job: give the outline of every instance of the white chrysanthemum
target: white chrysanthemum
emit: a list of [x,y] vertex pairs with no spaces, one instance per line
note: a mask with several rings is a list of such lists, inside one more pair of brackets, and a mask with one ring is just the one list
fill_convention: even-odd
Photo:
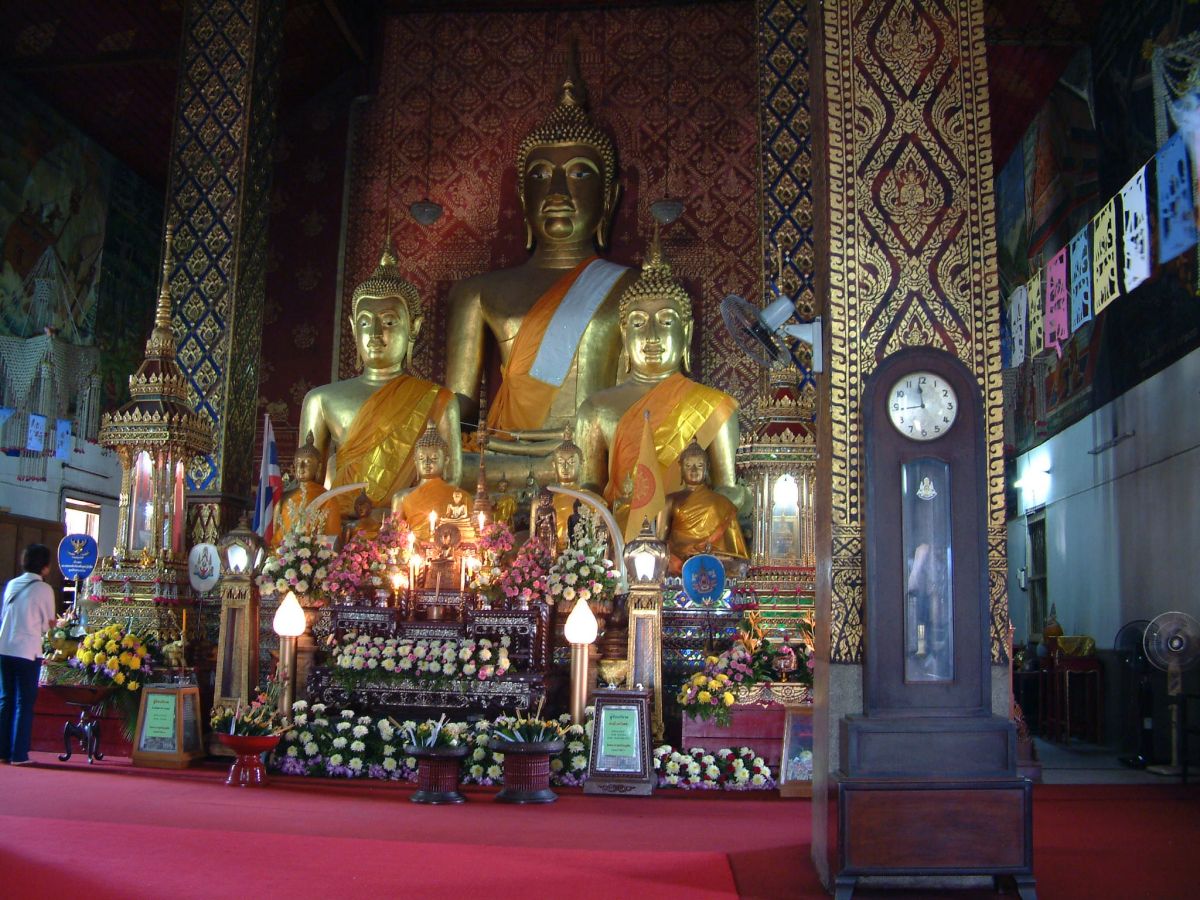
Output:
[[353,727],[352,731],[352,735],[357,738],[361,738],[367,734],[369,730],[367,726],[362,724],[358,724]]
[[714,765],[709,765],[705,770],[705,775],[710,779],[714,780],[718,778],[720,773],[718,767]]
[[288,747],[286,754],[289,757],[294,758],[298,756],[298,748],[294,745]]
[[758,786],[764,785],[766,780],[762,774],[756,774],[751,777],[750,781],[753,785]]
[[396,748],[390,744],[386,744],[383,748],[383,753],[385,757],[391,757],[396,753]]
[[343,756],[340,754],[334,754],[329,757],[329,763],[334,766],[338,766],[342,764],[343,760]]
[[307,756],[313,756],[317,754],[319,749],[317,744],[314,742],[309,742],[304,745],[304,751]]
[[498,779],[501,775],[501,766],[493,764],[486,769],[489,778]]
[[394,771],[397,767],[397,763],[395,759],[391,757],[386,757],[383,761],[382,765],[385,771],[390,772]]
[[364,743],[360,740],[355,740],[350,745],[351,751],[355,753],[364,753],[366,748]]
[[349,761],[348,766],[352,771],[357,772],[361,771],[363,764],[362,760],[358,758],[353,758]]
[[347,744],[347,738],[340,736],[333,739],[332,746],[336,749],[341,749],[345,748]]
[[340,712],[341,719],[351,719],[355,716],[353,710],[344,710]]

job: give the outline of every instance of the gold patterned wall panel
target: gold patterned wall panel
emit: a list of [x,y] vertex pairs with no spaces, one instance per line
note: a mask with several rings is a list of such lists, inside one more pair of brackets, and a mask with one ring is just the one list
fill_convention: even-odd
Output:
[[988,443],[989,559],[993,662],[1004,661],[1008,615],[1004,584],[1004,522],[1001,388],[995,218],[982,1],[843,0],[823,5],[823,24],[829,206],[829,285],[833,548],[832,660],[857,663],[862,657],[862,443],[860,402],[865,380],[884,357],[905,346],[928,345],[956,354],[975,372],[984,393]]

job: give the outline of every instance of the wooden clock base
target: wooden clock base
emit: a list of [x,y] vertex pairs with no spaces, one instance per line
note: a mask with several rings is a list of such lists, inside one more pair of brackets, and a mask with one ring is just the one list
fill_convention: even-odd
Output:
[[950,779],[860,778],[835,775],[836,805],[829,817],[831,837],[836,840],[838,865],[835,887],[836,900],[849,900],[860,876],[989,876],[1012,879],[1022,900],[1036,898],[1032,864],[1032,784],[1028,779],[1017,777]]

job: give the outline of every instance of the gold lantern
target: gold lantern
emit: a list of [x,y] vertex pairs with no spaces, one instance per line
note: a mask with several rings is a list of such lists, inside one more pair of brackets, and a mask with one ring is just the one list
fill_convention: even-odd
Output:
[[661,740],[663,732],[662,694],[662,628],[663,582],[670,561],[666,543],[658,538],[653,525],[648,520],[643,522],[642,531],[625,546],[624,559],[630,590],[628,601],[628,641],[627,658],[630,666],[626,684],[651,690],[653,694],[653,734],[656,740]]
[[98,438],[102,445],[115,451],[122,468],[117,539],[112,556],[101,560],[92,594],[99,600],[120,600],[88,607],[90,625],[103,625],[115,620],[132,620],[138,629],[153,631],[162,643],[172,640],[186,630],[173,611],[179,607],[186,617],[191,595],[187,567],[185,472],[192,460],[213,450],[212,427],[188,405],[186,380],[176,361],[175,339],[171,327],[171,301],[168,277],[171,254],[171,232],[168,228],[161,285],[154,326],[146,345],[145,359],[129,381],[131,399],[119,409],[102,417]]
[[262,539],[250,528],[244,514],[237,525],[220,540],[218,547],[222,568],[218,589],[221,601],[220,628],[214,696],[214,705],[233,705],[249,702],[258,683],[259,635],[259,595],[256,579],[265,557]]

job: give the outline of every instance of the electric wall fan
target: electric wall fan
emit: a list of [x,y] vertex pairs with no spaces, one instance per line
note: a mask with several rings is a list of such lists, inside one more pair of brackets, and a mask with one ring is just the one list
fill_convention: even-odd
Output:
[[788,297],[780,297],[761,310],[740,296],[729,294],[721,302],[721,315],[728,331],[743,352],[765,368],[781,367],[791,362],[798,368],[804,367],[795,343],[802,341],[812,346],[812,372],[822,372],[821,318],[808,323],[793,321],[795,306]]
[[1200,662],[1200,622],[1186,613],[1174,611],[1161,614],[1151,621],[1146,629],[1143,641],[1146,656],[1152,665],[1167,673],[1168,693],[1171,699],[1171,762],[1169,766],[1149,766],[1146,770],[1163,775],[1181,775],[1179,747],[1180,709],[1183,673]]

